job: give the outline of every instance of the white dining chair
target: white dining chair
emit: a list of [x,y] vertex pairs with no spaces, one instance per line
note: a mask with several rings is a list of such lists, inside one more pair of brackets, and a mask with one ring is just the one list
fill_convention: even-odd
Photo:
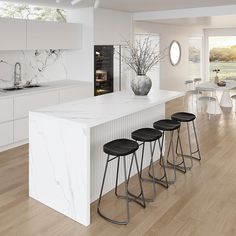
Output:
[[[216,95],[216,90],[211,88],[198,88],[199,94],[202,94],[198,97],[198,101],[200,101],[200,109],[201,113],[203,110],[203,103],[206,103],[207,105],[206,112],[208,113],[209,117],[210,120],[211,116],[212,115],[221,114],[221,110],[218,99]],[[199,112],[199,109],[198,110]]]
[[185,83],[185,90],[188,91],[193,89],[193,82],[194,84],[193,80],[186,80]]
[[199,83],[203,80],[200,78],[195,78],[193,79],[194,87],[195,89],[198,84],[199,86]]
[[[183,104],[184,108],[186,104],[185,105],[186,101],[186,97],[189,98],[190,95],[191,97],[192,103],[192,107],[193,109],[194,99],[194,95],[195,95],[199,92],[195,89],[194,85],[194,81],[192,80],[186,80],[185,83],[185,96],[183,98]],[[188,102],[190,100],[188,99],[187,99]]]
[[236,113],[236,95],[232,95],[231,98],[232,99],[234,100],[234,110]]

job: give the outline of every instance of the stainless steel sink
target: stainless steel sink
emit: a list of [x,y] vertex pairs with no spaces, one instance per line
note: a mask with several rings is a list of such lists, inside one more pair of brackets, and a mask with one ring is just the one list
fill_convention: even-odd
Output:
[[27,84],[23,86],[17,86],[11,87],[3,88],[0,90],[4,92],[11,91],[16,91],[18,90],[27,89],[41,87],[40,85],[36,84]]
[[35,84],[30,84],[28,85],[24,85],[23,88],[34,88],[41,87],[41,85]]
[[20,90],[24,88],[22,87],[7,87],[9,88],[4,88],[1,90],[6,91],[11,91]]

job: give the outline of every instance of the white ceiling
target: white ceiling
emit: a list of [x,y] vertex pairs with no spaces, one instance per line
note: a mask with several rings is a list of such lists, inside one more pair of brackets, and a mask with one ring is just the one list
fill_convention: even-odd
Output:
[[190,18],[186,18],[172,19],[160,20],[152,21],[155,23],[168,24],[172,25],[185,26],[198,26],[204,28],[221,28],[232,27],[236,27],[236,15],[226,15],[222,16],[214,16],[208,17]]
[[[131,12],[154,11],[165,10],[177,9],[190,8],[200,7],[215,6],[228,5],[232,5],[236,4],[236,0],[100,0],[99,7],[104,8],[126,11]],[[36,5],[54,6],[63,8],[64,7],[68,8],[72,7],[70,3],[72,0],[60,0],[59,4],[56,3],[56,0],[9,0],[12,2],[18,2],[31,4]],[[93,7],[95,0],[82,0],[73,7]]]

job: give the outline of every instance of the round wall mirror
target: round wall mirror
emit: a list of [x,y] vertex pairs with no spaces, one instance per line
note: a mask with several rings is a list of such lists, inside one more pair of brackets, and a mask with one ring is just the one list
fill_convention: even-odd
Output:
[[180,45],[178,41],[175,40],[171,42],[169,53],[170,61],[173,66],[175,66],[180,62],[181,56],[181,49]]

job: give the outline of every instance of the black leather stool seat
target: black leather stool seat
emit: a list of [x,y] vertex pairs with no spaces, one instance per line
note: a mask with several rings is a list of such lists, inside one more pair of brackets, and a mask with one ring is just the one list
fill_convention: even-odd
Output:
[[168,119],[162,119],[164,120],[160,120],[154,123],[153,126],[156,130],[157,129],[164,131],[172,131],[178,129],[180,126],[181,125],[180,122],[174,120]]
[[139,146],[137,142],[132,140],[126,139],[117,139],[105,144],[103,147],[103,150],[106,154],[116,156],[125,156],[135,152],[137,149],[138,151]]
[[181,122],[188,122],[192,121],[196,119],[196,116],[194,114],[186,112],[177,112],[179,113],[174,113],[171,117],[171,119]]
[[137,141],[146,142],[151,142],[159,139],[162,135],[162,133],[158,130],[151,128],[141,128],[143,129],[139,129],[131,133],[133,139]]

